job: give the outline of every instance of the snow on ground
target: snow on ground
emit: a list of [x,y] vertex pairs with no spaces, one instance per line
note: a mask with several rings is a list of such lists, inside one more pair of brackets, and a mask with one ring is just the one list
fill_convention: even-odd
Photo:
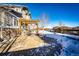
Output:
[[64,36],[71,37],[77,39],[79,39],[79,36],[66,34],[56,33],[45,31],[43,30],[38,33],[47,34],[55,34]]
[[[69,55],[70,56],[70,55],[76,55],[79,56],[79,40],[76,40],[76,39],[79,39],[79,36],[75,36],[75,35],[61,34],[61,33],[53,33],[53,32],[48,32],[48,31],[40,31],[39,33],[42,33],[43,35],[47,37],[54,38],[54,39],[57,39],[58,43],[61,43],[63,48],[61,51],[61,55]],[[75,39],[75,40],[74,40]]]
[[64,34],[58,33],[56,34],[63,35],[69,37],[76,38],[74,39],[79,39],[79,36],[74,35]]

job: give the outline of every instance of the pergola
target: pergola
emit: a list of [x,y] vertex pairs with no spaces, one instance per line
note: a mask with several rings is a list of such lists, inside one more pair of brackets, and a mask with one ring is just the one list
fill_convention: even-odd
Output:
[[[19,26],[19,30],[20,34],[22,31],[22,27],[24,23],[26,27],[27,28],[28,25],[31,24],[36,24],[37,28],[36,30],[37,30],[36,34],[37,33],[38,34],[38,24],[39,20],[32,20],[24,19],[20,18],[18,21]],[[25,31],[30,31],[32,29],[25,29],[27,30]]]

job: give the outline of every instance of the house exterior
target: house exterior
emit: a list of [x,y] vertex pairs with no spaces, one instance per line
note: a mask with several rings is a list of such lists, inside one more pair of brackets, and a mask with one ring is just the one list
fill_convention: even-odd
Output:
[[29,11],[27,7],[15,5],[0,5],[0,27],[9,28],[18,28],[19,24],[18,23],[19,18],[22,17],[24,19],[31,20],[31,14],[30,16]]

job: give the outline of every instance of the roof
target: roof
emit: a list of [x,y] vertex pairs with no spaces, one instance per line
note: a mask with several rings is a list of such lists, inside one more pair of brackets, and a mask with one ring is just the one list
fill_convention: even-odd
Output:
[[15,17],[22,17],[22,14],[11,9],[6,9],[8,8],[2,7],[0,5],[0,11],[4,11],[9,13],[13,15]]
[[18,8],[26,7],[26,8],[28,7],[23,5],[11,4],[0,4],[0,6],[1,6],[5,7],[3,6],[8,7],[20,7]]
[[9,4],[0,4],[0,8],[5,11],[8,12],[14,16],[15,17],[19,17],[17,18],[22,17],[22,13],[20,13],[16,11],[11,9],[12,8],[18,8],[16,7],[21,8],[23,9],[21,10],[28,10],[29,11],[27,7],[22,5]]
[[8,11],[18,17],[22,17],[22,14],[13,10]]

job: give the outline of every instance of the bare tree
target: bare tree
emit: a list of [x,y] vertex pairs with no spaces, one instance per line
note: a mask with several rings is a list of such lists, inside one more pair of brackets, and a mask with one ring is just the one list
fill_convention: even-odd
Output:
[[43,28],[47,26],[48,22],[48,15],[44,13],[42,14],[41,14],[39,18],[40,22],[40,26]]

